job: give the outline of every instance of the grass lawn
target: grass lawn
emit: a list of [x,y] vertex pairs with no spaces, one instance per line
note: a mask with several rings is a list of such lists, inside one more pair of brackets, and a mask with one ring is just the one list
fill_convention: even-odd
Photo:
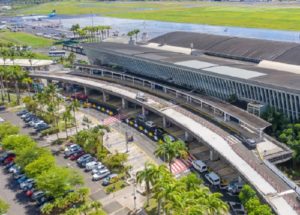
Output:
[[300,6],[292,3],[288,4],[244,4],[232,3],[210,2],[98,2],[91,0],[79,1],[69,0],[64,1],[37,5],[30,7],[20,7],[13,13],[22,14],[49,14],[54,8],[60,14],[74,15],[78,14],[97,14],[105,16],[150,20],[156,20],[188,23],[233,26],[264,28],[290,30],[300,30]]
[[14,32],[4,31],[0,31],[0,41],[7,42],[11,42],[15,44],[22,45],[27,45],[32,47],[33,48],[39,48],[48,47],[52,45],[54,41],[53,40],[35,36],[35,35],[30,34],[21,32]]

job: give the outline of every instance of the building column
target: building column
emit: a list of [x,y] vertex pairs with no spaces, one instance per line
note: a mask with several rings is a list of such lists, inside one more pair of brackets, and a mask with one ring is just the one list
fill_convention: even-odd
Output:
[[189,141],[190,140],[190,136],[188,132],[186,130],[184,134],[185,134],[185,141]]
[[142,106],[142,115],[144,115],[145,117],[146,113],[145,108],[146,107]]
[[224,112],[224,120],[226,123],[228,115],[226,114],[228,113]]
[[166,128],[167,126],[167,122],[166,117],[161,118],[163,119],[163,128]]
[[109,99],[109,95],[103,91],[102,90],[103,102],[107,102]]
[[122,109],[127,109],[128,107],[128,101],[123,98],[122,99]]
[[219,156],[217,152],[212,149],[211,151],[210,149],[210,159],[211,161],[215,161],[219,159]]

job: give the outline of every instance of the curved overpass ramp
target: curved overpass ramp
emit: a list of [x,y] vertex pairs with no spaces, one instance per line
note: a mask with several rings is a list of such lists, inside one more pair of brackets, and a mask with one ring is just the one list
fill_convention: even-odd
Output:
[[148,100],[143,102],[136,100],[136,94],[138,91],[124,86],[103,81],[63,74],[49,74],[37,73],[30,75],[34,78],[53,80],[80,85],[85,87],[102,91],[106,93],[120,97],[140,105],[166,118],[176,125],[191,133],[194,137],[203,141],[213,150],[230,163],[259,193],[271,206],[277,214],[287,215],[286,214],[292,215],[297,214],[293,207],[295,206],[293,201],[292,203],[284,197],[285,194],[289,194],[293,192],[292,190],[263,164],[251,153],[246,151],[241,150],[238,146],[241,145],[239,142],[230,140],[230,135],[214,125],[198,116],[178,106],[157,97],[147,94]]

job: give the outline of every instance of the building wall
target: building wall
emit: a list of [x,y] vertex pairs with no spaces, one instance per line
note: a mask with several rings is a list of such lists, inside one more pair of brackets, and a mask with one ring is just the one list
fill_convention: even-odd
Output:
[[107,64],[112,65],[117,65],[138,75],[142,75],[173,83],[175,84],[193,89],[198,89],[203,90],[207,93],[205,94],[226,100],[231,95],[236,94],[239,99],[249,101],[254,101],[272,106],[281,111],[291,120],[296,120],[300,118],[300,95],[291,92],[285,91],[267,86],[262,86],[258,84],[227,78],[216,75],[198,72],[181,67],[173,65],[164,64],[144,59],[117,53],[110,53],[104,50],[86,50],[89,58],[95,65],[103,65]]

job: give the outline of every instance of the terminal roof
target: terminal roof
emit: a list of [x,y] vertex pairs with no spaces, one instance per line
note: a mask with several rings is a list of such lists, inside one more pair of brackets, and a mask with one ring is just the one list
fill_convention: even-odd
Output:
[[245,82],[251,82],[254,84],[272,87],[280,90],[289,91],[298,94],[300,93],[300,73],[283,71],[274,69],[264,68],[261,67],[257,64],[246,62],[203,55],[199,56],[194,56],[181,53],[158,49],[150,48],[142,46],[116,43],[102,42],[103,43],[89,44],[85,44],[84,47],[88,49],[92,49],[95,51],[99,51],[102,49],[112,52],[145,59],[160,63],[164,63],[173,66],[188,69],[194,72],[198,72],[206,74],[213,75],[227,79],[236,79]]

